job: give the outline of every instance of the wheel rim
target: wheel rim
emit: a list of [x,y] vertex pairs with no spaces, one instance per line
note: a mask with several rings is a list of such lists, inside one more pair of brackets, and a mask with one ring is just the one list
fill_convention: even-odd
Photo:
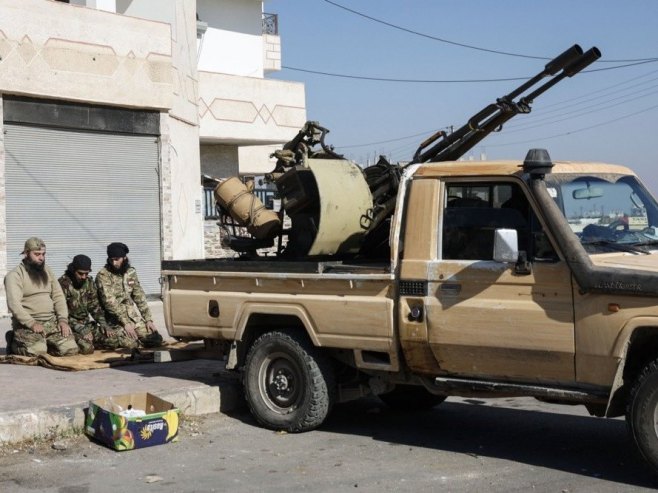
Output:
[[654,432],[657,437],[658,437],[658,404],[654,406],[653,415],[653,420]]
[[271,410],[280,414],[287,414],[292,412],[297,408],[303,397],[303,374],[298,364],[287,354],[280,352],[271,354],[266,357],[260,366],[258,375],[259,389],[265,403]]

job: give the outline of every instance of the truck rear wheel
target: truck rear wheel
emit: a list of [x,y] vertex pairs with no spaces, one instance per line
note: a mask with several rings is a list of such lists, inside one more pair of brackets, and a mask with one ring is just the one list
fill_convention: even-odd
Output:
[[308,431],[321,425],[327,416],[334,402],[335,384],[331,361],[318,351],[305,337],[301,337],[292,331],[281,330],[265,333],[254,342],[247,355],[243,377],[246,399],[252,414],[261,425],[269,429],[296,432]]
[[646,366],[641,374],[631,392],[631,396],[626,415],[627,422],[634,440],[642,456],[657,473],[658,471],[658,359]]
[[378,396],[383,402],[396,411],[410,412],[427,410],[442,403],[446,398],[446,396],[432,394],[425,388],[421,386],[411,385],[396,385],[395,389],[391,391]]

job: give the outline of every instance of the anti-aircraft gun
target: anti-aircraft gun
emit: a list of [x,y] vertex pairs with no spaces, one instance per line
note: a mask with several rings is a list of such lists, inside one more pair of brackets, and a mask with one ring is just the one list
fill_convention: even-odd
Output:
[[[452,133],[437,132],[421,143],[410,162],[405,164],[392,164],[382,157],[375,165],[362,169],[355,163],[338,154],[324,142],[328,130],[315,122],[307,122],[295,138],[274,154],[277,159],[276,167],[267,178],[276,185],[285,211],[292,220],[290,230],[271,229],[287,236],[287,246],[281,252],[288,257],[349,256],[374,257],[387,255],[388,222],[394,210],[399,182],[405,168],[416,163],[451,161],[459,159],[492,132],[499,132],[505,123],[518,114],[529,113],[535,99],[566,77],[572,77],[599,58],[602,54],[595,46],[585,53],[579,45],[575,45],[547,63],[542,71],[508,94],[498,99],[471,117],[467,123]],[[546,77],[551,78],[528,94],[523,95]]]

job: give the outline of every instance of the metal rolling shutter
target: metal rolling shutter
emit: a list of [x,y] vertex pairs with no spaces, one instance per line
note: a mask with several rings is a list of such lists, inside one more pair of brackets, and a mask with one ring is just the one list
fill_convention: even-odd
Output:
[[30,236],[39,236],[47,243],[47,263],[59,277],[75,254],[84,253],[92,259],[93,275],[106,263],[106,244],[115,241],[126,243],[130,249],[129,257],[147,294],[160,295],[159,279],[161,255],[160,240],[159,163],[157,138],[150,135],[134,135],[61,129],[5,123],[7,244],[8,268],[12,269],[19,261],[24,242]]

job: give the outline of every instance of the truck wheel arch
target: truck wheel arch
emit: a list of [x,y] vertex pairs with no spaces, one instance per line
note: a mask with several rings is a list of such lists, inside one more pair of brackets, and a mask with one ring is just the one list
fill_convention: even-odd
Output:
[[637,379],[646,366],[658,357],[658,320],[651,317],[639,317],[628,322],[622,331],[619,341],[614,353],[619,355],[620,360],[612,387],[605,415],[611,417],[624,415],[630,390],[635,384]]
[[[229,362],[236,366],[240,366],[244,361],[251,343],[264,333],[278,328],[295,329],[305,333],[312,344],[317,347],[321,346],[312,319],[304,307],[297,305],[279,304],[275,305],[262,303],[250,303],[244,305],[236,318],[234,343],[231,350],[236,353],[234,358],[229,357]],[[232,368],[227,364],[227,368]]]

